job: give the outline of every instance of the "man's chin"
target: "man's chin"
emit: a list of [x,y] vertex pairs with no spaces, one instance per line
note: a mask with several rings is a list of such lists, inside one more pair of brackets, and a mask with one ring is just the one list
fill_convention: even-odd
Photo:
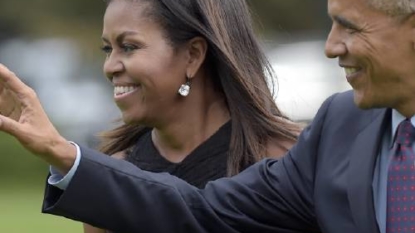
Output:
[[374,108],[374,103],[366,98],[365,97],[365,96],[359,93],[356,93],[356,91],[354,91],[354,102],[357,107],[364,110]]
[[381,104],[377,102],[371,101],[368,99],[359,99],[355,97],[354,100],[356,106],[360,109],[365,110],[381,108],[385,108],[386,106]]

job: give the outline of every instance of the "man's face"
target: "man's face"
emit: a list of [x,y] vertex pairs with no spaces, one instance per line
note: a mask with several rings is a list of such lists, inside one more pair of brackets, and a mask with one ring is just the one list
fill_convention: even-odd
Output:
[[411,16],[404,19],[390,16],[368,5],[365,0],[328,0],[328,12],[333,21],[332,28],[326,43],[326,57],[339,59],[339,65],[345,69],[346,78],[354,90],[354,99],[358,107],[365,109],[369,108],[384,107],[394,108],[403,114],[415,114],[415,17]]

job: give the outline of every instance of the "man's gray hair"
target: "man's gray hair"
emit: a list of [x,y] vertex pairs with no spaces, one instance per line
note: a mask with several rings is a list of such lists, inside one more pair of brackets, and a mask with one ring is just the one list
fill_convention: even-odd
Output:
[[415,0],[367,0],[369,4],[375,8],[384,12],[392,16],[404,16],[409,15],[413,13],[415,13]]

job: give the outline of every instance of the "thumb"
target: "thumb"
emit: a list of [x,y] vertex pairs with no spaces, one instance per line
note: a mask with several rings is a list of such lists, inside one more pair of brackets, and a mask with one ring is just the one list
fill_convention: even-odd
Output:
[[21,131],[20,127],[18,122],[14,120],[9,118],[2,115],[0,115],[0,131],[2,131],[15,137],[18,138],[18,136]]

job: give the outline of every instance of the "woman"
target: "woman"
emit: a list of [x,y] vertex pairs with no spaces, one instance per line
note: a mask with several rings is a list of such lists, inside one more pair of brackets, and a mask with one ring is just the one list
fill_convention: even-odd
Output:
[[[104,72],[114,87],[114,99],[122,114],[124,125],[111,131],[104,133],[101,151],[132,163],[145,170],[156,172],[168,172],[198,187],[203,187],[208,181],[229,175],[234,175],[255,162],[267,156],[280,157],[293,145],[300,128],[288,120],[279,110],[268,87],[267,78],[272,76],[272,70],[254,35],[248,8],[244,0],[115,0],[109,2],[104,17],[103,36],[103,50],[107,56],[104,66]],[[105,232],[85,224],[85,233]]]
[[[209,181],[228,175],[235,175],[243,169],[268,155],[277,157],[283,155],[295,140],[299,128],[284,117],[275,104],[267,85],[266,71],[270,73],[271,69],[254,36],[247,5],[244,0],[174,0],[142,0],[136,1],[115,0],[109,1],[104,18],[103,37],[103,50],[107,55],[103,70],[114,86],[114,99],[121,111],[125,125],[104,134],[104,142],[100,151],[130,161],[142,169],[157,172],[168,172],[198,187],[202,187]],[[103,232],[85,224],[85,233]]]
[[[140,0],[136,1],[114,0],[109,2],[104,16],[103,37],[103,50],[107,55],[103,70],[114,86],[114,98],[122,113],[124,125],[103,135],[104,140],[100,151],[130,161],[142,169],[157,172],[168,172],[200,188],[209,181],[228,175],[235,175],[243,169],[266,156],[281,156],[293,143],[299,130],[297,126],[286,119],[277,108],[267,85],[267,74],[271,69],[255,38],[252,28],[247,6],[244,0],[174,0]],[[85,233],[103,232],[85,224]]]

